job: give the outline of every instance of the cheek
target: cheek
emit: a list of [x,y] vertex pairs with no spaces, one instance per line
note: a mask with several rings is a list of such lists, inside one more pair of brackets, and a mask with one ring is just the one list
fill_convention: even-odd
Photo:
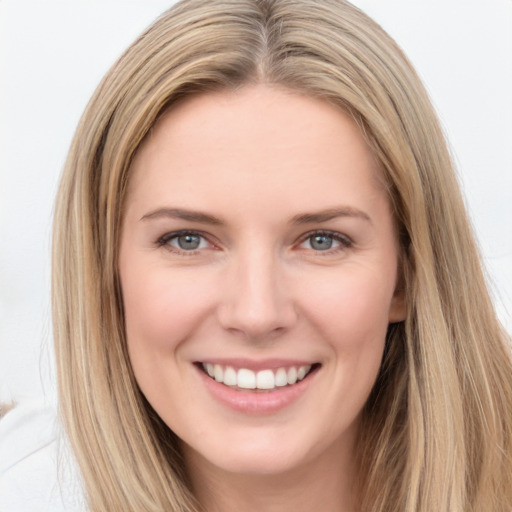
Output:
[[338,347],[348,349],[357,348],[366,343],[383,343],[388,324],[389,311],[394,287],[390,280],[383,278],[381,274],[374,272],[363,272],[356,269],[349,269],[335,278],[314,287],[307,296],[309,306],[305,309],[311,312],[312,320],[326,333],[326,337],[333,341]]
[[126,330],[130,349],[155,350],[163,352],[176,349],[181,341],[185,340],[199,323],[200,318],[207,314],[209,301],[205,282],[196,276],[183,272],[171,272],[167,269],[150,271],[126,273],[122,282],[123,300],[125,311]]
[[327,280],[316,280],[317,285],[309,288],[309,294],[302,293],[304,314],[308,314],[309,325],[314,325],[315,332],[320,334],[320,340],[327,348],[324,371],[328,379],[321,407],[324,415],[332,420],[326,427],[326,438],[335,438],[355,420],[363,407],[375,382],[381,364],[388,325],[388,313],[393,287],[390,280],[383,279],[380,273],[375,271],[370,272],[367,268],[351,266],[347,271],[341,271]]
[[127,342],[129,355],[136,380],[145,396],[159,414],[163,413],[167,410],[169,402],[178,404],[181,396],[186,396],[187,389],[183,379],[183,354],[182,345],[192,338],[208,313],[210,300],[204,288],[199,289],[197,280],[185,272],[173,272],[168,268],[146,268],[140,271],[131,266],[130,271],[121,275]]

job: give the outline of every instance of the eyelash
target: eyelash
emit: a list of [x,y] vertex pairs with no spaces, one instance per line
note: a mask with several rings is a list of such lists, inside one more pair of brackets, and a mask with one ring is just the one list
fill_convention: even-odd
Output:
[[189,235],[190,236],[198,237],[206,241],[209,245],[214,245],[205,234],[199,231],[189,230],[181,230],[179,231],[171,232],[164,235],[157,240],[157,246],[162,247],[174,253],[180,254],[188,256],[195,254],[203,248],[191,250],[186,250],[171,246],[170,243],[173,239],[176,239],[180,237]]
[[[317,255],[328,255],[345,250],[353,246],[353,241],[347,236],[340,233],[326,230],[317,230],[306,233],[295,246],[299,247],[307,241],[315,237],[328,237],[339,243],[339,246],[322,250],[307,249],[312,251]],[[203,232],[191,230],[181,230],[179,231],[171,232],[164,235],[157,240],[156,245],[172,252],[183,255],[191,256],[196,254],[204,248],[186,250],[169,245],[171,241],[180,237],[190,235],[188,236],[198,237],[204,240],[209,244],[215,246]]]
[[302,237],[298,245],[300,246],[306,242],[314,237],[321,237],[323,236],[331,238],[335,241],[339,243],[339,246],[332,248],[324,250],[318,250],[310,249],[317,255],[331,255],[342,251],[351,248],[353,245],[353,241],[346,235],[337,232],[326,230],[316,230],[307,233]]

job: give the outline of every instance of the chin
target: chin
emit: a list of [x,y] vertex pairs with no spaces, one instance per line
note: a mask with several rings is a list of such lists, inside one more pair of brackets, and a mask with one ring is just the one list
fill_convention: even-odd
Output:
[[242,476],[275,476],[285,474],[307,463],[307,457],[303,454],[297,453],[297,450],[291,450],[292,453],[287,453],[282,450],[270,449],[264,450],[254,447],[254,449],[247,447],[245,449],[227,450],[223,450],[219,453],[209,455],[189,452],[186,457],[192,463],[202,461],[213,467],[226,473]]
[[300,425],[295,425],[295,434],[281,425],[277,427],[263,424],[258,427],[234,429],[215,439],[215,433],[211,432],[212,443],[203,443],[194,447],[184,443],[183,450],[187,463],[197,467],[206,465],[213,469],[232,474],[251,476],[274,476],[290,474],[305,469],[309,470],[317,461],[330,459],[330,454],[337,454],[336,459],[340,455],[344,441],[354,437],[347,432],[346,436],[335,437],[334,432],[323,431],[315,436],[305,426],[302,430]]

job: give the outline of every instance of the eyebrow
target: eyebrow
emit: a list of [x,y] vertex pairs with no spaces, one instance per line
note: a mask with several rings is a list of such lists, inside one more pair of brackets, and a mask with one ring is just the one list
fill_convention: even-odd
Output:
[[362,219],[372,224],[372,221],[369,215],[363,211],[352,207],[342,207],[338,208],[333,208],[310,213],[306,213],[297,215],[292,218],[292,223],[300,225],[305,224],[326,222],[341,217],[349,217]]
[[[362,219],[372,224],[371,218],[364,211],[351,207],[342,207],[338,208],[332,208],[315,212],[299,214],[291,218],[291,224],[299,225],[326,222],[341,217],[349,217]],[[213,225],[223,225],[224,223],[221,219],[212,215],[197,211],[178,208],[166,208],[164,207],[150,212],[142,216],[140,220],[147,220],[163,218],[177,219],[206,224]]]
[[202,212],[176,208],[160,208],[144,215],[140,220],[147,220],[159,218],[165,218],[178,219],[212,225],[222,225],[223,221],[216,217]]

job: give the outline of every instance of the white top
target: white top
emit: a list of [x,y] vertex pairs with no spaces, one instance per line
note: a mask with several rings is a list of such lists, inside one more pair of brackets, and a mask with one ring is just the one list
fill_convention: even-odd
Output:
[[58,421],[56,407],[39,402],[19,404],[0,420],[0,512],[84,512],[86,508],[78,470]]

